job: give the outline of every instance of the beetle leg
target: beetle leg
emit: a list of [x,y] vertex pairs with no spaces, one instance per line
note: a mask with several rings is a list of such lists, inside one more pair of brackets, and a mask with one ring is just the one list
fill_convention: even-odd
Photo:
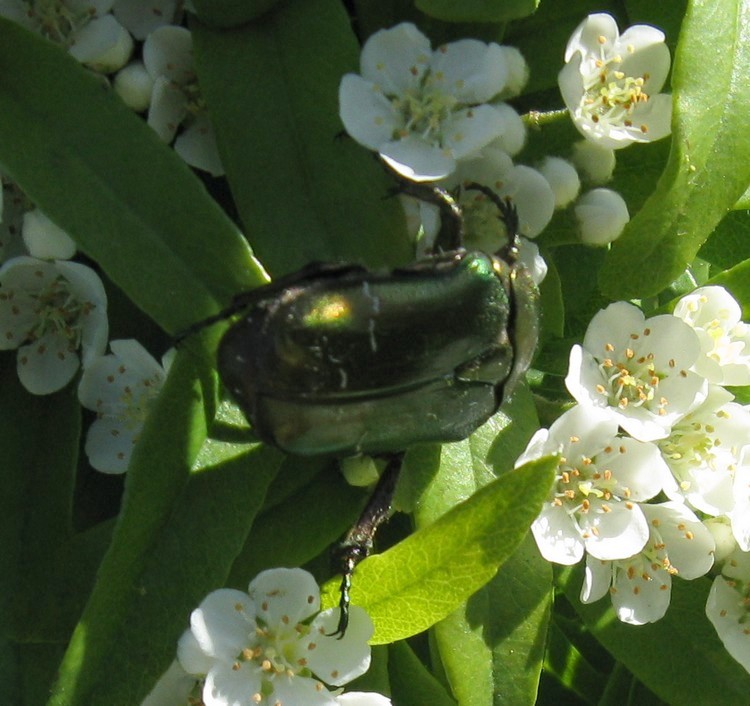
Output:
[[373,492],[359,518],[339,545],[334,555],[334,561],[342,575],[339,606],[340,610],[339,619],[336,630],[329,635],[342,638],[346,631],[349,619],[350,591],[354,569],[369,553],[373,545],[373,540],[378,528],[388,518],[396,485],[402,465],[404,453],[402,452],[390,456],[387,464]]
[[474,190],[479,191],[487,197],[497,207],[504,222],[508,233],[508,244],[499,250],[496,254],[511,264],[517,262],[519,255],[519,222],[517,210],[510,197],[501,198],[495,191],[485,185],[474,182],[470,182],[463,187],[468,190]]
[[464,241],[464,232],[463,213],[461,207],[451,193],[444,188],[424,183],[418,183],[400,179],[399,183],[398,192],[437,206],[440,211],[441,225],[439,233],[436,237],[434,250],[440,252],[457,250],[463,247]]

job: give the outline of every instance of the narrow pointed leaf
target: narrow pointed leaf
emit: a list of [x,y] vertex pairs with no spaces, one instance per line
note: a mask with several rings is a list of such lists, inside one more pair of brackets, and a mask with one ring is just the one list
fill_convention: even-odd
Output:
[[750,112],[750,75],[746,69],[750,61],[750,5],[732,0],[692,0],[683,23],[673,69],[674,109],[672,147],[669,161],[655,191],[613,246],[599,274],[599,283],[603,292],[614,300],[654,295],[679,276],[724,215],[731,209],[750,181],[750,135],[747,130],[746,117]]
[[85,253],[94,259],[129,297],[164,328],[174,332],[226,305],[235,292],[256,286],[266,279],[234,224],[229,220],[180,158],[137,116],[110,89],[62,49],[0,17],[0,165],[54,222],[67,231]]
[[[545,458],[505,474],[486,486],[428,526],[416,532],[386,552],[366,559],[356,570],[351,602],[366,608],[377,628],[371,643],[380,644],[406,638],[426,629],[448,615],[477,590],[489,581],[522,540],[548,493],[556,463],[555,459]],[[334,602],[338,581],[333,581],[326,585],[327,600]]]
[[389,197],[388,188],[395,186],[371,152],[341,134],[343,127],[338,117],[338,87],[344,73],[358,70],[359,47],[344,9],[338,0],[290,0],[256,21],[232,30],[216,31],[196,22],[193,29],[199,78],[216,127],[220,150],[235,202],[253,248],[273,276],[296,270],[312,261],[361,261],[373,266],[400,264],[408,260],[411,251],[398,198]]
[[196,367],[196,358],[186,352],[180,352],[176,357],[160,395],[156,400],[132,457],[126,480],[126,490],[117,526],[109,549],[99,569],[97,583],[72,638],[59,672],[59,679],[50,703],[59,706],[74,704],[90,704],[91,691],[101,678],[104,663],[119,633],[150,549],[155,542],[188,478],[191,466],[206,435],[207,429],[200,378],[206,374]]

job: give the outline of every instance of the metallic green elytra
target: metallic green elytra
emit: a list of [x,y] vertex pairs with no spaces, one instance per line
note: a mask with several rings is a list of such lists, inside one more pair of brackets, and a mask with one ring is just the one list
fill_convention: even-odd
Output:
[[402,183],[402,191],[439,206],[444,227],[437,239],[436,253],[401,269],[376,273],[356,265],[312,265],[251,292],[238,295],[229,308],[191,327],[185,335],[228,317],[242,314],[221,339],[217,364],[222,381],[236,399],[261,440],[290,453],[302,455],[379,455],[387,460],[386,468],[360,517],[338,547],[338,566],[342,575],[339,622],[335,634],[342,636],[348,625],[350,589],[354,568],[370,551],[377,528],[387,518],[405,450],[420,442],[450,442],[466,438],[495,413],[530,365],[538,338],[538,291],[525,267],[519,263],[516,208],[482,185],[468,185],[494,202],[508,230],[509,244],[494,255],[463,249],[462,212],[450,195],[436,187]]
[[240,320],[231,327],[220,343],[218,366],[224,384],[235,397],[261,439],[291,453],[303,455],[398,452],[420,442],[449,442],[466,438],[496,411],[504,398],[528,367],[537,339],[537,293],[526,269],[497,255],[457,250],[423,259],[408,267],[378,274],[356,266],[311,266],[253,292]]

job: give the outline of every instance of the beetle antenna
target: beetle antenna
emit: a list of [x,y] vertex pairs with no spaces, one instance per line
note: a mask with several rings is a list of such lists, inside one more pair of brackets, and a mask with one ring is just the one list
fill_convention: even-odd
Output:
[[390,512],[397,481],[402,467],[404,452],[389,455],[389,460],[373,492],[359,518],[339,545],[334,555],[334,562],[337,568],[342,574],[339,605],[340,611],[337,629],[328,636],[337,636],[339,640],[344,636],[349,622],[350,592],[353,573],[357,564],[367,557],[372,548],[374,537],[379,527],[387,518]]
[[192,324],[185,329],[176,334],[173,339],[176,346],[180,344],[186,338],[214,324],[227,319],[236,314],[243,309],[247,308],[257,296],[254,289],[238,294],[234,297],[230,305],[217,313],[196,322]]
[[508,262],[515,263],[519,257],[519,220],[516,206],[509,196],[502,198],[493,190],[485,185],[474,182],[470,182],[465,185],[466,190],[473,190],[478,191],[485,195],[497,208],[506,227],[509,242],[496,253]]

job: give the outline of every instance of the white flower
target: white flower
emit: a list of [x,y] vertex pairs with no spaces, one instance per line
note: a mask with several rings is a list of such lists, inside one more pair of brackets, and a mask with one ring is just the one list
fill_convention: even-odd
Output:
[[175,140],[175,150],[191,166],[207,171],[215,176],[220,176],[223,172],[214,133],[198,88],[192,52],[192,39],[189,31],[183,27],[163,26],[150,33],[143,45],[143,63],[154,82],[152,91],[147,121],[164,142],[172,142],[180,125],[185,129]]
[[664,42],[664,32],[647,25],[634,25],[620,37],[615,20],[609,14],[600,13],[591,15],[579,25],[569,40],[565,55],[566,64],[559,74],[558,81],[562,96],[576,127],[586,138],[613,149],[619,149],[635,142],[650,142],[669,135],[671,128],[671,95],[659,93],[667,77],[670,64],[670,53]]
[[75,253],[76,247],[74,242],[67,233],[53,222],[37,208],[25,213],[23,219],[22,236],[27,249],[32,256],[42,259],[58,259],[62,260],[71,258]]
[[547,560],[566,565],[577,563],[585,551],[597,559],[623,559],[640,552],[649,536],[646,518],[638,503],[652,498],[661,491],[669,472],[655,445],[617,436],[617,422],[599,409],[577,405],[565,413],[553,423],[549,430],[541,429],[532,438],[516,465],[550,454],[559,454],[557,480],[549,501],[545,503],[531,529],[541,553]]
[[618,193],[609,189],[597,188],[586,193],[580,197],[574,208],[580,231],[580,238],[582,242],[593,245],[606,245],[619,237],[630,218],[626,203]]
[[610,593],[613,606],[619,619],[625,623],[640,625],[657,621],[665,614],[670,602],[672,575],[691,580],[707,573],[713,564],[714,541],[712,535],[691,511],[680,503],[668,502],[660,504],[640,506],[648,521],[650,532],[646,546],[634,556],[618,561],[602,561],[589,554],[581,596],[582,603],[591,603]]
[[430,181],[444,178],[456,169],[456,161],[472,155],[504,132],[503,116],[487,103],[506,87],[509,74],[506,54],[499,45],[466,39],[444,45],[433,51],[427,38],[412,23],[402,23],[394,28],[378,31],[367,40],[361,53],[361,75],[347,74],[342,79],[339,90],[340,117],[348,133],[362,145],[376,151],[397,172],[415,181]]
[[577,197],[580,189],[580,179],[574,166],[569,162],[558,157],[547,156],[538,168],[540,172],[551,186],[555,197],[555,208],[564,208]]
[[58,0],[54,2],[45,2],[25,0],[0,0],[0,14],[65,47],[80,62],[101,73],[109,73],[117,70],[127,63],[133,48],[133,39],[127,31],[109,12],[115,0]]
[[591,185],[603,185],[611,179],[616,163],[616,158],[614,150],[587,140],[580,140],[573,145],[572,161],[578,170]]
[[725,647],[731,656],[750,673],[750,553],[737,551],[729,558],[722,569],[723,575],[715,578],[707,601],[706,613]]
[[667,437],[671,425],[701,403],[707,395],[707,383],[703,377],[690,370],[700,352],[700,344],[693,329],[676,317],[669,315],[656,316],[647,320],[638,308],[626,302],[615,302],[594,316],[586,332],[582,346],[576,345],[571,349],[569,371],[565,381],[569,392],[580,404],[604,409],[632,436],[645,442]]
[[83,406],[96,412],[97,418],[88,430],[85,449],[92,467],[104,473],[124,473],[127,469],[132,450],[138,439],[149,412],[165,381],[169,358],[163,368],[135,339],[110,341],[111,354],[100,356],[89,364],[82,374],[78,390],[79,400]]
[[680,299],[675,308],[674,315],[680,318],[694,328],[701,343],[702,354],[695,363],[694,370],[714,383],[733,386],[744,386],[750,384],[750,326],[741,320],[741,308],[737,302],[725,288],[718,286],[705,286],[697,289]]
[[107,303],[105,291],[99,278],[91,268],[74,262],[62,261],[49,262],[26,256],[21,256],[8,261],[0,269],[0,350],[18,349],[17,368],[20,382],[32,394],[48,394],[64,387],[80,367],[77,351],[80,347],[84,367],[104,351],[108,332],[106,309]]
[[353,605],[348,630],[340,639],[332,635],[337,628],[338,608],[319,612],[320,602],[319,589],[312,576],[302,569],[273,569],[261,573],[251,583],[247,593],[231,589],[220,589],[209,594],[191,616],[191,629],[181,640],[178,649],[178,658],[187,673],[206,676],[202,697],[206,706],[238,706],[242,704],[304,704],[308,706],[335,706],[337,700],[325,685],[340,686],[363,674],[370,665],[370,649],[367,644],[374,627],[364,610]]
[[677,482],[674,487],[665,489],[671,498],[685,500],[699,511],[715,516],[731,513],[735,506],[735,472],[744,466],[746,458],[745,449],[750,442],[748,435],[750,428],[750,411],[733,401],[733,395],[719,386],[710,386],[706,400],[698,407],[675,423],[667,437],[659,442],[659,447]]

